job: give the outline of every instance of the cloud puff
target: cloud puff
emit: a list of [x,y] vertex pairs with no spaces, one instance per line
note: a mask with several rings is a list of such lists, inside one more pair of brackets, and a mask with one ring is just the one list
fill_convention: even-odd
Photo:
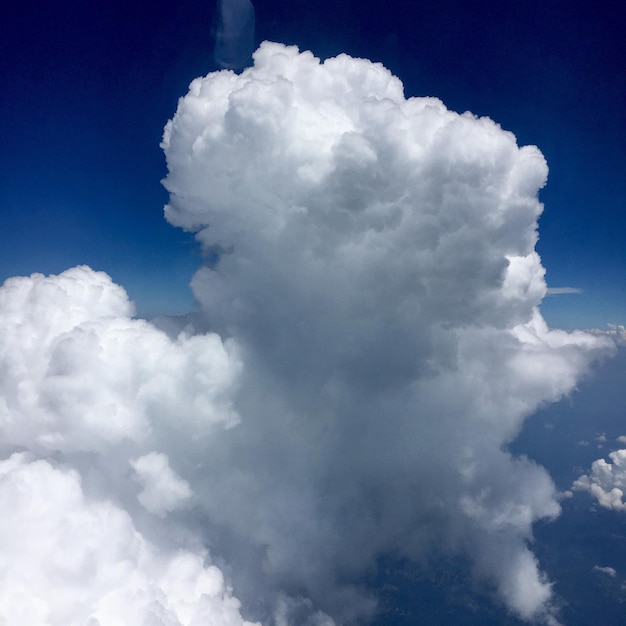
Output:
[[610,463],[603,459],[599,459],[593,462],[590,473],[580,476],[572,485],[572,490],[588,491],[602,507],[618,511],[626,510],[626,503],[623,498],[626,490],[626,448],[609,453]]
[[238,373],[239,364],[232,345],[224,344],[217,335],[189,337],[182,334],[174,341],[145,321],[131,319],[132,307],[124,291],[105,274],[86,267],[76,267],[56,276],[35,275],[8,279],[0,291],[0,328],[2,339],[0,393],[0,422],[3,443],[39,451],[109,451],[123,442],[132,442],[136,445],[157,445],[175,420],[199,438],[217,429],[235,425],[239,418],[232,404],[231,391]]
[[184,506],[192,495],[191,486],[176,474],[199,465],[198,455],[184,455],[192,441],[199,447],[214,431],[234,426],[239,420],[231,401],[241,366],[233,348],[215,335],[190,337],[183,334],[173,341],[145,321],[131,319],[132,307],[123,289],[112,283],[108,275],[79,266],[54,277],[38,275],[9,279],[0,289],[0,424],[3,459],[0,464],[0,579],[0,622],[11,626],[27,624],[113,626],[123,623],[175,626],[211,623],[229,625],[244,625],[238,606],[219,569],[211,564],[205,547],[187,531],[178,530],[175,521],[163,526],[159,519]]
[[617,574],[616,570],[612,567],[608,566],[604,566],[594,565],[592,569],[592,571],[599,572],[597,573],[602,573],[614,578]]
[[3,514],[0,520],[0,574],[3,582],[0,592],[0,620],[8,626],[43,624],[53,626],[85,624],[92,626],[114,626],[120,624],[153,624],[175,626],[210,623],[237,626],[246,624],[239,614],[239,603],[225,586],[223,575],[217,567],[206,565],[202,555],[186,550],[160,549],[137,530],[128,513],[109,501],[88,499],[83,492],[79,476],[75,471],[58,467],[47,461],[31,459],[22,452],[0,462],[0,502]]
[[189,499],[192,494],[189,484],[174,473],[170,467],[168,458],[165,454],[153,452],[130,462],[131,466],[134,470],[138,481],[143,487],[137,498],[147,511],[163,517],[168,513],[177,509],[184,505],[185,501]]
[[547,176],[546,162],[536,146],[518,147],[514,136],[489,119],[451,112],[436,98],[404,98],[402,83],[381,65],[343,55],[321,63],[311,53],[267,42],[254,55],[255,64],[238,75],[224,70],[195,80],[165,130],[163,144],[169,171],[164,183],[171,196],[164,214],[172,224],[195,232],[209,259],[193,278],[192,287],[211,330],[237,344],[243,367],[235,405],[241,424],[209,439],[204,467],[213,480],[194,486],[194,494],[219,533],[221,550],[230,559],[244,599],[282,589],[309,599],[341,621],[365,621],[372,604],[354,585],[386,553],[425,560],[438,550],[468,557],[475,575],[495,587],[511,611],[526,619],[547,616],[552,591],[528,546],[534,521],[559,515],[558,496],[547,472],[527,459],[513,457],[506,449],[530,413],[569,392],[594,358],[611,350],[611,341],[587,333],[549,330],[537,308],[546,293],[544,270],[535,249],[541,205],[536,197]]

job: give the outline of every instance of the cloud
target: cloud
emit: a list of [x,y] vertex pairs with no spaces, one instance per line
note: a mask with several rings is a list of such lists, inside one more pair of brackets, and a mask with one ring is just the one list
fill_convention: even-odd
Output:
[[179,509],[192,494],[189,484],[174,473],[169,465],[168,457],[164,454],[153,452],[129,463],[135,472],[136,478],[143,488],[138,496],[138,500],[146,510],[163,518],[167,513]]
[[606,567],[595,565],[594,565],[592,569],[592,570],[596,572],[605,574],[613,578],[615,577],[617,572],[614,568],[608,566]]
[[547,295],[552,295],[573,294],[578,294],[582,293],[582,289],[571,287],[555,287],[547,289]]
[[54,626],[79,623],[91,626],[111,626],[123,623],[174,626],[217,622],[226,626],[245,626],[239,611],[240,604],[227,588],[221,570],[207,563],[201,551],[158,547],[138,531],[128,513],[111,501],[88,498],[84,493],[78,473],[43,460],[34,460],[22,452],[0,462],[0,502],[3,512],[0,522],[0,573],[3,583],[0,589],[0,619],[9,626],[43,624]]
[[602,336],[607,337],[613,340],[617,346],[622,346],[626,345],[626,328],[624,325],[608,324],[606,329],[591,329],[586,331],[597,336]]
[[0,618],[10,626],[28,624],[111,626],[126,622],[173,626],[245,624],[244,616],[278,626],[362,625],[376,618],[376,599],[363,583],[383,556],[412,559],[425,565],[442,555],[461,556],[476,580],[494,589],[516,616],[552,622],[551,585],[530,549],[534,522],[559,515],[559,494],[544,468],[507,450],[529,414],[571,391],[592,361],[615,348],[608,337],[549,329],[537,309],[546,292],[543,267],[536,251],[539,188],[546,182],[547,166],[537,147],[518,147],[514,136],[489,119],[451,112],[436,98],[404,98],[401,82],[380,65],[343,55],[323,62],[292,47],[266,43],[255,53],[255,64],[238,75],[225,70],[194,81],[164,133],[170,199],[165,215],[172,224],[196,232],[208,259],[191,281],[202,314],[152,323],[135,318],[126,292],[106,275],[82,265],[57,276],[12,277],[0,289],[0,544]]
[[624,493],[626,489],[626,448],[609,453],[610,463],[603,459],[598,459],[592,463],[591,472],[580,476],[572,485],[572,490],[585,491],[590,493],[602,507],[618,511],[626,510],[626,503],[624,499]]
[[234,429],[217,432],[207,443],[205,468],[212,480],[193,488],[208,518],[219,530],[221,552],[230,562],[243,601],[287,589],[343,622],[365,622],[373,605],[356,584],[384,553],[425,560],[436,551],[467,556],[476,577],[495,587],[511,611],[525,619],[548,617],[552,589],[529,548],[534,521],[559,515],[558,495],[546,471],[527,459],[513,457],[506,448],[538,406],[569,393],[594,358],[611,351],[612,341],[586,333],[549,330],[537,308],[546,293],[543,268],[535,249],[541,205],[536,196],[548,176],[544,158],[535,146],[518,147],[514,136],[489,119],[451,112],[436,98],[404,98],[402,83],[379,64],[342,55],[321,63],[310,53],[266,41],[254,55],[255,65],[241,73],[219,72],[195,80],[165,130],[163,143],[168,165],[166,218],[174,225],[194,232],[212,262],[195,273],[191,286],[212,331],[236,344],[243,366],[235,407],[242,420]]
[[212,564],[205,547],[174,521],[162,527],[160,519],[184,506],[193,493],[189,484],[177,474],[200,463],[199,455],[184,456],[191,440],[199,446],[215,430],[231,428],[238,420],[231,398],[241,368],[234,349],[215,335],[190,337],[183,334],[173,341],[145,321],[130,319],[133,308],[122,288],[114,284],[106,274],[78,266],[57,276],[36,275],[9,279],[0,289],[0,423],[3,457],[0,463],[0,503],[3,513],[0,522],[0,579],[0,621],[10,626],[27,624],[111,626],[123,623],[148,623],[177,626],[212,622],[230,626],[244,624],[238,606],[219,569]]

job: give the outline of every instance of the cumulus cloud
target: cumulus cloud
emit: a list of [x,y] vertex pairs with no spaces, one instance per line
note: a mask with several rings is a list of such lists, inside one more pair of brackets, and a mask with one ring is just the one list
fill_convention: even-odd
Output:
[[169,465],[168,457],[164,454],[154,452],[145,455],[130,463],[136,474],[136,478],[143,487],[137,498],[147,511],[163,517],[169,512],[180,508],[192,494],[189,484],[174,473]]
[[11,626],[25,624],[110,626],[127,623],[179,626],[247,624],[242,616],[278,626],[364,624],[375,617],[376,600],[362,583],[383,556],[428,562],[442,554],[462,557],[477,580],[494,588],[512,612],[525,619],[551,621],[551,585],[530,549],[533,522],[559,515],[558,492],[544,468],[507,450],[530,413],[570,392],[592,361],[615,346],[607,337],[549,329],[537,309],[547,290],[537,252],[538,189],[546,182],[547,166],[537,147],[518,147],[514,136],[487,118],[451,112],[436,98],[404,98],[402,83],[379,64],[343,55],[323,62],[294,48],[265,42],[244,72],[220,71],[194,81],[164,133],[170,197],[165,216],[174,225],[196,232],[208,259],[191,281],[202,314],[155,324],[136,319],[126,293],[105,274],[80,266],[54,276],[13,277],[0,288],[0,577],[0,620]]
[[603,459],[599,459],[593,462],[590,473],[582,475],[572,484],[572,490],[586,491],[590,493],[602,507],[618,511],[626,510],[626,503],[623,498],[626,490],[626,448],[609,453],[610,462]]
[[158,548],[138,531],[128,513],[110,501],[89,499],[84,493],[78,473],[43,460],[35,460],[22,452],[0,462],[0,501],[3,513],[0,519],[0,575],[3,581],[0,591],[0,618],[6,626],[29,625],[64,626],[68,625],[111,626],[122,624],[152,624],[166,626],[189,626],[196,624],[252,625],[242,619],[239,612],[240,605],[227,588],[220,569],[206,564],[201,552]]
[[123,289],[113,283],[106,274],[78,266],[54,277],[35,276],[8,279],[0,291],[0,327],[2,331],[0,424],[3,444],[27,447],[35,451],[88,452],[112,452],[120,444],[131,441],[136,445],[159,445],[165,433],[155,429],[155,423],[173,431],[166,436],[178,439],[172,423],[176,421],[199,437],[206,436],[215,429],[234,426],[239,418],[232,404],[231,392],[238,373],[239,363],[233,347],[214,334],[194,337],[182,335],[173,341],[147,322],[130,318],[132,307]]
[[[240,420],[231,402],[240,368],[235,350],[215,335],[168,337],[147,322],[130,318],[133,308],[123,289],[103,273],[79,266],[56,276],[37,275],[9,279],[0,289],[0,430],[4,460],[0,461],[0,579],[0,621],[8,626],[88,624],[92,626],[116,626],[123,623],[175,626],[205,623],[243,625],[238,602],[229,589],[220,570],[211,564],[205,545],[169,524],[166,531],[155,521],[182,507],[192,494],[191,486],[176,474],[200,459],[184,457],[190,441],[202,442],[216,430],[230,428]],[[176,459],[176,472],[171,465],[162,449]]]
[[590,329],[588,332],[597,336],[602,336],[610,338],[619,346],[626,346],[626,328],[624,325],[608,324],[606,329]]
[[217,432],[208,444],[206,467],[213,479],[196,491],[208,518],[220,529],[220,546],[236,570],[263,574],[253,579],[239,574],[242,598],[257,597],[260,590],[290,589],[343,622],[365,620],[372,603],[353,585],[386,553],[425,560],[438,550],[467,556],[477,577],[493,585],[511,610],[527,620],[547,615],[552,590],[528,546],[534,521],[559,515],[558,496],[547,472],[527,459],[513,457],[506,449],[530,413],[570,392],[593,358],[610,351],[611,341],[591,334],[548,329],[537,308],[546,293],[544,270],[535,249],[541,205],[536,196],[548,176],[545,160],[536,146],[518,147],[514,136],[489,119],[451,112],[436,98],[404,98],[402,83],[381,65],[343,55],[321,62],[310,53],[266,42],[254,55],[254,66],[240,73],[218,72],[195,80],[165,130],[163,143],[168,165],[166,218],[174,225],[195,232],[210,261],[195,274],[191,286],[212,331],[236,343],[244,366],[235,405],[242,422],[234,429]]

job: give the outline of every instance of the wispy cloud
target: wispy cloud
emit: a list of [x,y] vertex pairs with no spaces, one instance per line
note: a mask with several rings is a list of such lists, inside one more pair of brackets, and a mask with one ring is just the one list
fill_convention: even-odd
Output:
[[547,290],[547,295],[553,295],[574,294],[578,294],[582,293],[582,289],[577,288],[573,287],[549,287]]
[[612,567],[608,566],[602,566],[594,565],[592,569],[594,571],[600,573],[602,573],[614,578],[617,574],[616,570]]

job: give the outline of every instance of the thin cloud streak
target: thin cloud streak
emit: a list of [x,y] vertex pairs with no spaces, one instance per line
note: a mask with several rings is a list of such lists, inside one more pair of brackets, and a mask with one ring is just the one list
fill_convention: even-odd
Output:
[[579,294],[584,293],[582,289],[571,287],[553,287],[547,289],[547,295],[553,295],[574,294]]

